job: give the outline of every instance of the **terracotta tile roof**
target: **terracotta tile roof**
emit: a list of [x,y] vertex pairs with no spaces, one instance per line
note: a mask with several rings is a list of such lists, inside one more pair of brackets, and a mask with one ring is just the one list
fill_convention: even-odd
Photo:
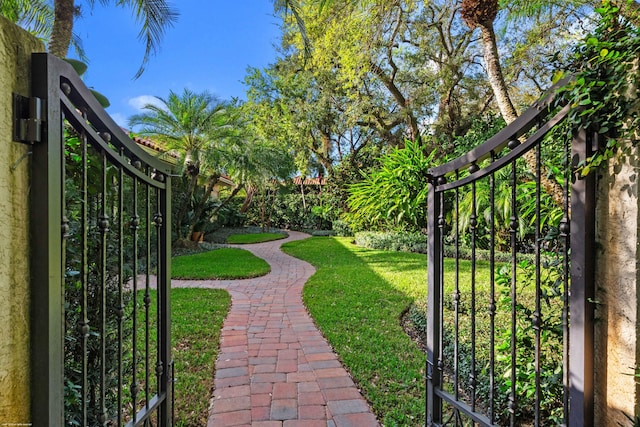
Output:
[[[164,154],[164,160],[168,161],[173,164],[176,164],[179,157],[178,155],[172,152],[167,150],[165,146],[154,141],[148,138],[132,135],[131,139],[146,150],[156,155],[160,153]],[[235,185],[234,181],[230,177],[226,175],[222,174],[219,179],[219,184],[225,185],[231,187]]]
[[304,177],[304,183],[301,176],[297,176],[292,179],[294,185],[302,185],[321,186],[326,184],[326,178],[322,176],[316,177]]
[[155,151],[160,152],[166,153],[172,157],[176,158],[179,157],[175,154],[167,151],[166,147],[148,138],[133,135],[131,137],[133,141],[140,145],[145,147],[150,148]]

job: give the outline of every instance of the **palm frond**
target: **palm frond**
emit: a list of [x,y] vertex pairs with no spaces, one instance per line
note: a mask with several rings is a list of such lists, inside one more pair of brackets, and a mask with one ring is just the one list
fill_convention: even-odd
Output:
[[119,0],[115,3],[119,6],[128,6],[132,8],[135,14],[136,20],[142,24],[139,34],[139,38],[145,43],[145,53],[141,65],[134,78],[140,78],[151,55],[156,52],[167,28],[172,26],[176,22],[179,15],[178,11],[174,9],[164,0]]

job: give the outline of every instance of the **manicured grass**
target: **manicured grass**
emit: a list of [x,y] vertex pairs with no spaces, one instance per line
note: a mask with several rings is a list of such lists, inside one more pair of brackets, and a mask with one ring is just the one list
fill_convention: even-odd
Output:
[[213,385],[214,367],[219,347],[219,337],[223,322],[230,306],[230,296],[226,291],[211,289],[172,289],[172,338],[176,377],[175,390],[176,426],[204,426],[207,422],[209,399]]
[[287,235],[283,233],[250,233],[246,234],[234,234],[227,237],[227,243],[232,244],[246,244],[259,243],[277,240],[283,239],[287,237]]
[[317,270],[304,287],[303,294],[304,301],[314,319],[358,384],[369,401],[380,420],[386,425],[421,426],[425,425],[425,355],[405,333],[400,324],[400,316],[416,298],[426,298],[426,260],[425,255],[370,250],[356,247],[343,238],[314,237],[306,240],[287,243],[282,247],[287,253],[312,263]]
[[234,248],[223,248],[191,255],[177,256],[172,259],[172,278],[179,279],[204,280],[205,279],[234,279],[258,277],[266,274],[270,272],[270,267],[267,262],[257,257],[250,252],[245,250]]
[[[172,352],[175,374],[175,425],[184,427],[203,426],[207,424],[209,399],[213,385],[215,362],[218,354],[220,332],[230,306],[231,298],[225,290],[213,289],[177,288],[171,290],[171,324]],[[138,352],[145,348],[145,317],[141,315],[138,319]],[[149,354],[155,354],[157,347],[156,321],[152,320],[149,342]],[[150,290],[149,319],[156,319],[156,290]],[[137,295],[138,307],[143,307],[144,291],[139,291]],[[136,366],[138,370],[138,378],[144,378],[144,364],[140,363]],[[156,383],[154,374],[150,376],[150,389],[153,390]]]

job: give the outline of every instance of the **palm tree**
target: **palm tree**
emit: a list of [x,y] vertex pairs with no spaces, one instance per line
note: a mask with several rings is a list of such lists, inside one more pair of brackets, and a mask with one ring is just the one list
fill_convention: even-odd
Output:
[[509,95],[502,71],[497,46],[496,35],[494,30],[493,23],[497,15],[499,8],[498,0],[463,0],[461,7],[461,15],[466,24],[472,29],[476,28],[480,29],[484,49],[483,54],[485,61],[488,79],[493,91],[497,104],[502,116],[508,124],[517,119],[517,113]]
[[41,39],[46,41],[50,37],[54,16],[53,9],[47,0],[2,0],[0,3],[0,15],[19,25]]
[[[127,6],[133,10],[137,19],[142,25],[139,36],[146,44],[145,54],[140,68],[136,74],[138,78],[142,73],[151,53],[155,51],[161,39],[166,28],[172,25],[177,19],[178,13],[168,5],[165,0],[119,0],[114,3],[118,6]],[[74,19],[80,14],[80,9],[74,0],[54,0],[54,17],[49,45],[49,52],[61,58],[67,57],[69,47],[72,39]],[[88,0],[89,7],[93,6],[95,0]],[[104,4],[108,0],[101,0]]]
[[[207,92],[196,93],[184,88],[183,94],[177,94],[171,90],[167,99],[157,97],[160,105],[148,104],[144,106],[145,112],[130,117],[129,122],[130,127],[141,126],[139,134],[153,137],[159,144],[164,144],[167,149],[177,151],[183,157],[184,173],[189,181],[186,197],[189,201],[194,193],[205,157],[211,158],[211,152],[216,150],[216,142],[220,140],[229,127],[229,122],[226,103]],[[180,226],[188,210],[188,203],[183,203],[175,217],[176,231],[179,239],[186,239],[188,235],[181,234]],[[209,174],[209,181],[215,178],[215,174]]]
[[[507,124],[514,122],[518,115],[509,95],[506,83],[502,72],[493,23],[499,10],[498,0],[463,0],[461,6],[461,15],[466,24],[472,29],[479,28],[481,32],[483,48],[483,55],[486,67],[487,76],[501,114]],[[540,178],[544,190],[551,196],[558,206],[563,206],[564,200],[564,193],[562,188],[555,179],[550,179],[545,167]],[[530,150],[523,156],[530,171],[535,174],[537,161],[534,151]]]

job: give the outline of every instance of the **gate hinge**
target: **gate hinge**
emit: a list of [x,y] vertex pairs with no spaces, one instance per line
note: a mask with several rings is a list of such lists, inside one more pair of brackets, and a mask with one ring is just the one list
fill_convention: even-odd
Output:
[[44,105],[44,100],[36,97],[26,97],[13,92],[13,141],[30,144],[41,141]]

